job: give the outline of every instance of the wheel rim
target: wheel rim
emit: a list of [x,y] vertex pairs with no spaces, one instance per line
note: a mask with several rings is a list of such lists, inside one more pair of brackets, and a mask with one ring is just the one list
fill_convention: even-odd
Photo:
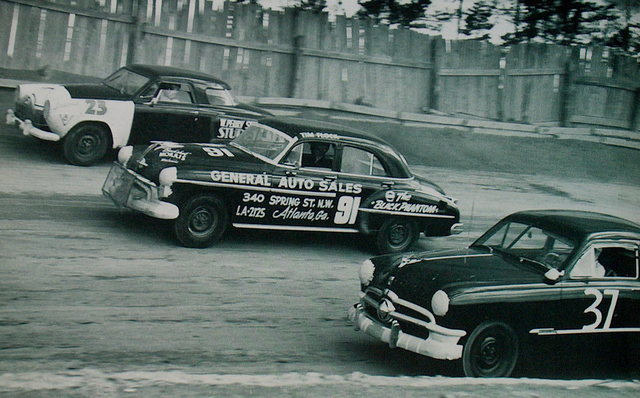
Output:
[[409,238],[409,229],[405,225],[401,224],[395,224],[389,233],[389,243],[394,246],[400,246],[406,243]]
[[471,364],[473,375],[484,377],[501,377],[506,375],[511,372],[515,363],[514,359],[517,354],[517,349],[508,332],[499,328],[494,327],[486,331],[483,336],[476,343],[471,356]]
[[480,346],[478,358],[478,366],[481,371],[486,372],[490,372],[496,369],[500,362],[500,349],[498,341],[493,337],[489,337],[484,340]]
[[217,223],[217,218],[215,213],[211,209],[204,207],[200,207],[194,211],[189,218],[188,227],[190,232],[195,235],[200,236],[210,234],[215,227]]
[[78,154],[82,156],[88,156],[94,153],[100,145],[100,141],[98,137],[94,134],[84,134],[79,141],[76,149]]

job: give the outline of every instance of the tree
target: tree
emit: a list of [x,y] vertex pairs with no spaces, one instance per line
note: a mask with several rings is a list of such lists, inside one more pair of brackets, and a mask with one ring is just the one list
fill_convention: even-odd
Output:
[[475,36],[476,38],[489,39],[489,31],[494,27],[494,23],[491,20],[495,6],[495,2],[490,3],[484,0],[480,0],[471,7],[464,15],[461,19],[464,21],[464,26],[458,29],[460,34],[461,33],[468,36]]
[[621,53],[626,55],[637,56],[640,52],[640,20],[636,18],[640,9],[640,0],[612,0],[612,3],[616,5],[621,15],[618,21],[615,22],[611,33],[605,37],[604,42],[607,46],[614,48]]
[[[297,9],[301,9],[314,11],[319,12],[323,11],[327,6],[327,0],[296,0],[292,7]],[[238,3],[261,4],[260,0],[233,0]]]
[[363,0],[359,3],[362,8],[357,15],[371,17],[379,21],[384,21],[393,24],[399,24],[403,26],[412,27],[420,26],[420,20],[425,17],[425,11],[431,3],[431,0],[411,0],[407,2],[400,2],[397,0]]
[[597,37],[603,26],[614,21],[618,18],[613,4],[599,4],[594,1],[582,0],[516,0],[511,2],[511,6],[504,8],[503,12],[510,17],[516,31],[502,37],[508,43],[537,40],[545,42],[556,43],[565,45],[577,43],[590,43]]
[[319,12],[323,11],[327,6],[327,1],[325,0],[300,0],[300,6],[298,6],[302,9],[314,11]]

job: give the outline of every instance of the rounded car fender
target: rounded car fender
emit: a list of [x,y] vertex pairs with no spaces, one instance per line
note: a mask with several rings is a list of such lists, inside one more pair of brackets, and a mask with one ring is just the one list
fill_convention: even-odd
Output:
[[384,190],[376,191],[363,201],[360,210],[363,214],[361,226],[362,231],[366,233],[370,230],[375,230],[379,228],[382,221],[389,216],[396,216],[413,217],[420,219],[427,215],[433,215],[438,214],[441,210],[438,202],[431,197],[414,191],[398,189],[390,189]]
[[45,84],[31,83],[18,85],[16,89],[17,91],[16,96],[19,101],[25,102],[27,97],[31,103],[32,108],[42,109],[46,101],[52,97],[57,92],[61,89],[66,93],[66,89],[62,86],[58,84]]
[[132,101],[101,100],[87,99],[73,99],[69,98],[65,100],[63,97],[57,97],[49,101],[49,110],[45,114],[46,120],[52,132],[64,137],[72,128],[81,123],[86,122],[98,122],[106,124],[111,131],[114,149],[126,145],[129,138],[133,117],[135,107]]

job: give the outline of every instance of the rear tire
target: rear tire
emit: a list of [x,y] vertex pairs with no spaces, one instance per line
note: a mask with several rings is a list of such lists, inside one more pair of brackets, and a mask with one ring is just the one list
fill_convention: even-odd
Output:
[[516,365],[519,353],[519,346],[517,337],[513,329],[505,323],[496,321],[488,321],[481,324],[472,332],[464,346],[462,359],[463,371],[467,377],[509,377]]
[[393,217],[385,220],[376,237],[376,245],[377,249],[380,254],[401,252],[410,250],[418,238],[419,234],[417,223],[413,220],[401,217]]
[[110,145],[110,139],[108,130],[104,127],[98,124],[83,124],[72,129],[66,136],[63,143],[63,148],[65,157],[70,164],[81,166],[88,166],[94,164],[104,157]]
[[220,239],[227,227],[228,221],[228,215],[223,201],[214,196],[206,195],[201,195],[189,199],[182,207],[179,215],[174,224],[175,235],[183,246],[195,248],[203,248],[212,246],[216,241]]

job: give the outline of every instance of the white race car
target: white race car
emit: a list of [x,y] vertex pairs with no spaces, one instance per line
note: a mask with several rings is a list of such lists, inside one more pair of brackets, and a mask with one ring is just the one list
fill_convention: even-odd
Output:
[[65,157],[71,164],[84,166],[93,164],[102,159],[109,150],[133,144],[146,144],[153,141],[196,142],[223,142],[232,140],[249,125],[270,113],[264,110],[237,102],[230,93],[230,86],[223,81],[206,74],[172,67],[144,65],[129,65],[118,70],[97,84],[22,84],[17,87],[15,109],[8,109],[5,122],[19,127],[24,134],[48,141],[61,141]]

